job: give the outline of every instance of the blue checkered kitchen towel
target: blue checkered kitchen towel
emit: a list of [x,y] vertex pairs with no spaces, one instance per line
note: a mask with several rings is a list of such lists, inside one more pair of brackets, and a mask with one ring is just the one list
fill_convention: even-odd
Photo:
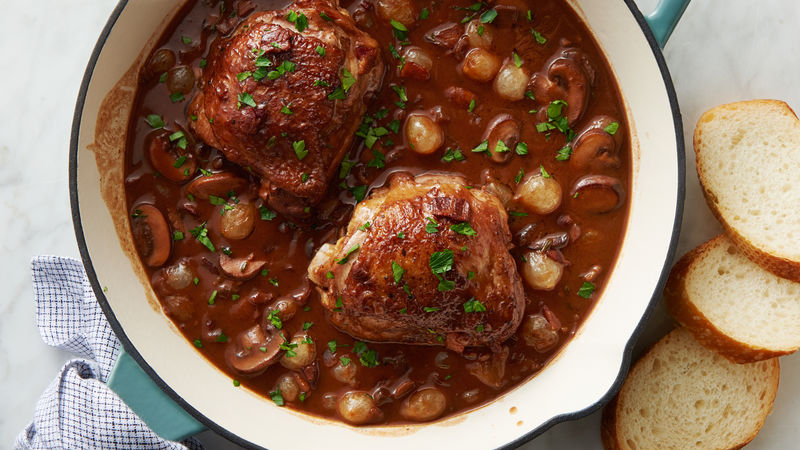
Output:
[[202,449],[201,445],[193,438],[180,443],[163,440],[148,428],[105,383],[119,352],[120,344],[99,307],[82,265],[79,261],[67,258],[45,256],[36,258],[31,262],[38,328],[45,343],[76,354],[79,358],[66,363],[38,401],[33,421],[17,438],[15,447],[29,449]]

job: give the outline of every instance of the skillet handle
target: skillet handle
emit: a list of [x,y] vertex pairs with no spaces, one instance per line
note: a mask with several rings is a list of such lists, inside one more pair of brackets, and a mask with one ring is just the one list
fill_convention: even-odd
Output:
[[141,368],[130,355],[121,349],[119,357],[111,373],[107,384],[147,425],[153,431],[164,439],[172,441],[179,441],[203,431],[205,427],[198,422],[168,396]]
[[663,49],[691,0],[660,0],[656,8],[650,15],[646,16],[646,20],[654,34],[660,48]]

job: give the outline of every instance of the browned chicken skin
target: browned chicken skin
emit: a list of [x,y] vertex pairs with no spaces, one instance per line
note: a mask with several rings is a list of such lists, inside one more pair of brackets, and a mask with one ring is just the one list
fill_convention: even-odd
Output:
[[189,114],[198,118],[190,122],[194,132],[207,144],[221,150],[228,159],[250,170],[262,178],[264,194],[273,208],[292,216],[308,215],[308,207],[316,204],[324,196],[330,180],[347,150],[366,110],[366,103],[379,89],[385,71],[377,42],[357,28],[346,10],[339,8],[336,1],[299,0],[285,10],[258,12],[243,22],[229,36],[219,38],[213,43],[202,79],[201,90],[189,106]]
[[515,262],[509,252],[511,238],[505,209],[496,197],[480,189],[468,189],[459,177],[439,175],[419,176],[395,175],[389,187],[376,191],[356,208],[346,234],[335,244],[327,244],[320,249],[309,267],[309,278],[319,286],[323,306],[329,311],[331,323],[356,338],[374,341],[442,345],[459,352],[469,346],[487,346],[495,350],[517,330],[525,309],[525,295]]

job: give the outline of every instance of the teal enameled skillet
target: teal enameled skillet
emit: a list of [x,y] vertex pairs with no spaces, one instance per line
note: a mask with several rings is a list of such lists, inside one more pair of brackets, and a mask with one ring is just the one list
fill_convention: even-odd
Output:
[[[177,440],[209,428],[246,447],[297,448],[297,435],[303,436],[305,446],[317,448],[338,442],[350,448],[397,449],[457,446],[465,448],[515,447],[532,439],[556,423],[583,417],[601,407],[618,390],[630,365],[632,347],[664,283],[674,251],[682,215],[684,192],[684,150],[681,118],[673,86],[661,51],[690,0],[662,0],[653,13],[644,17],[632,0],[570,0],[571,4],[592,31],[616,75],[631,126],[633,157],[630,216],[618,261],[602,297],[570,343],[537,376],[481,408],[431,424],[396,427],[356,428],[290,411],[245,390],[230,388],[230,379],[194,350],[161,311],[148,283],[142,282],[139,258],[131,258],[132,245],[114,203],[121,199],[123,158],[110,158],[94,145],[97,123],[127,123],[134,92],[124,92],[114,99],[116,107],[100,114],[102,102],[130,67],[151,46],[151,38],[167,24],[183,0],[120,0],[100,37],[87,68],[76,107],[70,150],[70,187],[73,221],[84,265],[99,302],[125,349],[108,384],[162,437]],[[104,144],[122,148],[120,136],[106,136]]]

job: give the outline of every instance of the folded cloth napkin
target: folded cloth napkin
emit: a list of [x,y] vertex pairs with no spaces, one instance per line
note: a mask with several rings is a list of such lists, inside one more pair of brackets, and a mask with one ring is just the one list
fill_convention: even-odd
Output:
[[29,449],[53,449],[57,448],[76,449],[202,449],[202,445],[192,438],[180,443],[163,440],[150,429],[105,383],[119,353],[120,345],[98,304],[81,263],[73,259],[47,256],[32,260],[32,274],[36,306],[37,324],[44,343],[73,353],[80,357],[66,363],[38,401],[33,421],[17,438],[15,447]]

